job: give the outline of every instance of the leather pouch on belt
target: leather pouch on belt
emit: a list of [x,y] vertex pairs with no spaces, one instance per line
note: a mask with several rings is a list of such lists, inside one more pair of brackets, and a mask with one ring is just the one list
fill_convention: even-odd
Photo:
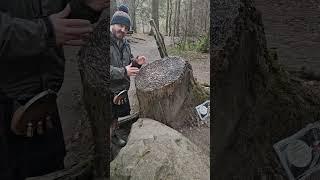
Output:
[[127,95],[128,97],[127,92],[128,94],[127,90],[124,90],[114,96],[113,99],[113,103],[117,105],[121,105],[126,103],[128,102]]
[[16,135],[20,135],[29,137],[33,137],[35,132],[36,133],[41,136],[44,132],[44,131],[48,129],[53,128],[52,116],[56,114],[57,110],[56,99],[57,95],[54,91],[50,90],[46,90],[38,94],[28,101],[25,105],[21,106],[14,112],[11,123],[11,129]]

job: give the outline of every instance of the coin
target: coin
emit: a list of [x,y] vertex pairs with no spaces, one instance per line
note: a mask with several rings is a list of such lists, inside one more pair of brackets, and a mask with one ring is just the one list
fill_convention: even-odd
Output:
[[312,150],[304,141],[298,140],[294,140],[288,144],[286,150],[287,152],[287,156],[289,163],[295,166],[300,168],[305,167],[311,162],[312,158]]

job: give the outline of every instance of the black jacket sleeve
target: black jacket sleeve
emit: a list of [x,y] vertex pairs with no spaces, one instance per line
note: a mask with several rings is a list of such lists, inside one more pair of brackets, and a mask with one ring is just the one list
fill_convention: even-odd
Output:
[[87,6],[83,1],[84,0],[70,0],[69,2],[71,10],[71,14],[70,14],[69,18],[86,19],[93,23],[97,22],[100,16],[101,12],[96,11]]
[[55,45],[54,38],[51,32],[52,28],[50,30],[50,22],[45,18],[41,18],[32,20],[28,20],[19,18],[12,17],[8,14],[0,11],[0,57],[5,58],[31,56],[42,52],[51,45]]

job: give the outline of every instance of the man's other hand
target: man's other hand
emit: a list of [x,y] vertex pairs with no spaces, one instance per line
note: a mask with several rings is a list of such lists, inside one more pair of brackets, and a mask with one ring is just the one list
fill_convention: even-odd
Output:
[[146,64],[146,62],[147,60],[145,56],[138,56],[136,60],[136,62],[140,65]]
[[89,33],[93,31],[93,27],[90,21],[81,19],[67,19],[67,18],[71,11],[70,5],[69,4],[65,7],[66,8],[58,13],[50,15],[49,18],[53,26],[54,31],[56,39],[56,43],[58,46],[65,45],[70,45],[79,46],[84,44],[84,40],[87,36],[88,38]]
[[100,11],[99,12],[106,8],[110,6],[110,0],[85,0],[85,4],[91,8],[96,11]]
[[132,67],[132,62],[131,64],[125,67],[127,72],[127,75],[130,76],[136,76],[138,74],[139,70],[137,67]]

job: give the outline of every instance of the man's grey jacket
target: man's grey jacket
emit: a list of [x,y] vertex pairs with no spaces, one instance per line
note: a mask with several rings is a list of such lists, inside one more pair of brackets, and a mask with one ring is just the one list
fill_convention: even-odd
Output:
[[117,38],[116,39],[112,33],[110,35],[110,54],[111,58],[110,63],[110,69],[111,81],[110,86],[111,92],[115,94],[118,93],[123,90],[129,90],[130,84],[130,78],[127,74],[127,72],[125,66],[129,65],[132,61],[133,63],[132,67],[136,67],[140,68],[141,66],[133,62],[134,59],[132,54],[131,53],[131,49],[127,39],[123,39],[119,41]]

